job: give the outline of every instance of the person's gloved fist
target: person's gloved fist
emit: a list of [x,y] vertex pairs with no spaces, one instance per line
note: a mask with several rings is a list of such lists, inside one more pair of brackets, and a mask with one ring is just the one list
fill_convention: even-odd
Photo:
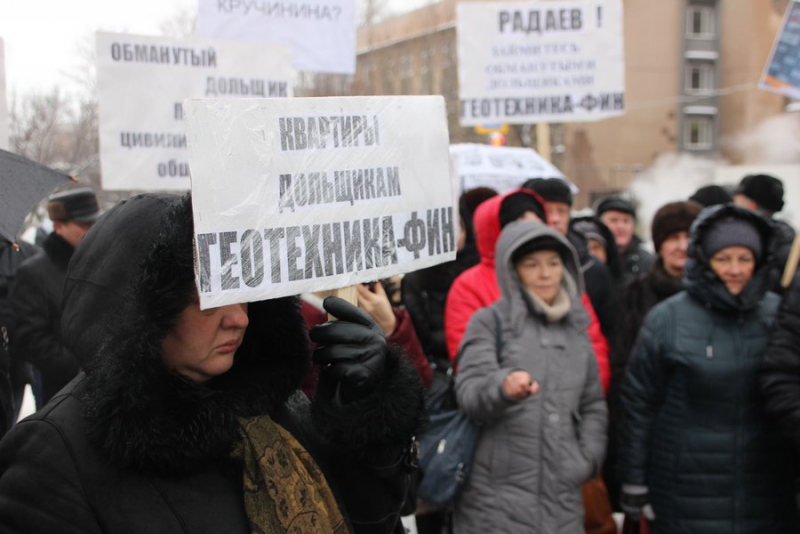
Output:
[[365,397],[375,389],[384,371],[388,349],[382,329],[367,313],[339,297],[330,296],[323,301],[324,309],[339,320],[324,323],[311,329],[309,338],[320,347],[313,354],[314,362],[320,365],[320,382],[327,381],[341,402],[345,403]]
[[620,505],[624,514],[636,522],[642,516],[651,521],[655,519],[655,515],[649,499],[649,491],[647,486],[628,484],[623,484],[621,490],[620,501]]

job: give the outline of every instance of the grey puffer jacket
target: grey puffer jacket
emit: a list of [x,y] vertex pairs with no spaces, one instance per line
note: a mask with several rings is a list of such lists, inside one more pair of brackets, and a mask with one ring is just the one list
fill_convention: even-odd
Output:
[[[756,375],[765,351],[778,303],[777,295],[767,292],[772,251],[772,226],[756,213],[729,204],[705,209],[693,223],[684,278],[685,290],[656,305],[646,317],[627,372],[621,400],[625,413],[621,454],[622,483],[648,486],[656,519],[651,525],[652,533],[732,534],[795,533],[796,518],[790,460],[777,432],[767,419]],[[759,229],[766,258],[759,262],[750,281],[738,296],[733,296],[714,273],[698,243],[715,223],[730,216],[747,220]]]
[[[585,330],[590,321],[580,299],[583,285],[576,253],[563,236],[548,227],[532,222],[515,222],[505,228],[497,244],[496,271],[502,298],[490,307],[479,310],[473,315],[462,343],[456,390],[459,405],[470,416],[483,423],[470,476],[455,509],[455,529],[459,534],[480,533],[584,533],[581,484],[596,475],[603,460],[606,443],[607,411],[595,358]],[[565,248],[565,270],[573,279],[570,310],[561,320],[550,323],[538,312],[516,273],[511,260],[514,250],[530,240],[544,237],[555,239]],[[540,392],[523,400],[511,400],[503,393],[502,384],[507,374],[523,369],[539,382]],[[497,354],[495,311],[500,319],[502,343],[501,355]]]

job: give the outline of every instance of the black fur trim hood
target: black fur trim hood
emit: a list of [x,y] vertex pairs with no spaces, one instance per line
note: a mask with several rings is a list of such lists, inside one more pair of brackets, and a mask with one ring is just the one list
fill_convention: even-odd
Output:
[[161,341],[190,300],[194,290],[194,267],[191,247],[193,232],[190,196],[152,195],[137,196],[114,207],[94,225],[72,258],[65,285],[63,327],[65,343],[78,358],[87,375],[84,403],[90,441],[113,466],[157,473],[185,473],[226,458],[238,434],[236,418],[275,412],[298,387],[310,364],[309,344],[297,299],[287,298],[251,303],[248,309],[249,324],[231,370],[203,384],[196,383],[169,371],[162,362]]

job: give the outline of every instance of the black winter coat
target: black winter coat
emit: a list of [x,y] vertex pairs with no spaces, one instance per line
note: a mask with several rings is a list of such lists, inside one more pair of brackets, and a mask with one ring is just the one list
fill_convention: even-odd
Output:
[[579,258],[581,271],[584,278],[586,290],[601,327],[602,332],[609,344],[613,343],[619,315],[619,302],[617,297],[616,284],[608,267],[595,257],[589,253],[585,237],[571,229],[566,236],[570,243],[575,249]]
[[402,285],[402,295],[403,303],[411,318],[416,333],[428,358],[438,368],[445,369],[451,366],[447,350],[444,329],[444,311],[448,291],[454,280],[469,265],[462,265],[457,259],[449,262],[406,274],[403,278]]
[[780,425],[783,436],[787,438],[794,453],[796,461],[800,466],[800,274],[797,274],[785,293],[776,318],[774,329],[771,334],[764,361],[760,379],[761,388],[765,400],[767,413]]
[[683,290],[683,282],[680,277],[676,278],[669,275],[664,268],[662,259],[658,256],[647,273],[626,285],[623,293],[622,318],[614,343],[614,351],[615,357],[611,362],[615,367],[612,371],[612,378],[617,370],[624,370],[628,362],[633,348],[646,314],[657,304]]
[[[10,357],[10,368],[9,372],[12,392],[22,389],[25,385],[33,382],[33,375],[31,365],[19,357],[15,357],[14,334],[16,322],[10,295],[11,290],[17,271],[23,262],[37,254],[40,249],[35,246],[21,242],[18,249],[14,248],[10,243],[2,241],[0,245],[0,328],[5,327],[8,340],[8,347],[4,347]],[[20,406],[15,406],[14,411],[18,413]],[[0,438],[4,432],[0,431]]]
[[643,248],[642,241],[638,236],[634,235],[628,248],[621,256],[623,267],[623,272],[624,282],[628,283],[647,272],[655,258],[653,254]]
[[615,340],[611,345],[611,382],[608,392],[609,422],[609,444],[603,474],[612,504],[618,510],[620,485],[618,469],[620,438],[619,434],[624,416],[620,400],[622,384],[631,353],[645,316],[655,305],[682,290],[683,286],[681,278],[673,278],[664,269],[662,259],[658,256],[646,274],[632,281],[626,286],[623,294],[622,317]]
[[298,390],[310,363],[309,344],[297,299],[291,297],[248,304],[249,323],[230,370],[200,384],[171,372],[163,362],[162,339],[192,297],[194,282],[190,202],[167,195],[145,195],[123,202],[105,214],[87,234],[72,261],[65,286],[64,339],[86,370],[40,411],[15,426],[0,443],[0,522],[4,534],[40,532],[83,533],[250,533],[244,510],[242,466],[230,457],[231,450],[239,438],[239,418],[267,415],[290,432],[320,466],[353,533],[388,533],[396,529],[409,482],[405,452],[409,439],[419,426],[424,410],[423,389],[415,372],[396,351],[391,354],[377,389],[365,398],[343,405],[333,402],[330,391],[318,391],[312,404]]
[[15,408],[13,401],[13,393],[16,387],[21,386],[33,379],[29,364],[12,357],[14,333],[16,322],[10,297],[10,289],[20,265],[27,259],[34,256],[38,249],[25,243],[21,243],[18,249],[13,247],[9,242],[0,240],[0,438],[9,429],[14,418]]
[[49,399],[76,376],[80,369],[77,360],[63,345],[61,326],[62,308],[62,293],[67,267],[75,249],[59,235],[51,233],[43,244],[43,250],[20,266],[11,290],[11,297],[17,321],[14,343],[14,356],[32,364],[40,371],[42,382],[42,402],[46,403]]
[[787,455],[775,429],[767,422],[757,380],[757,370],[761,362],[779,298],[767,292],[769,257],[759,264],[752,278],[739,296],[733,297],[710,268],[698,245],[706,229],[722,218],[733,216],[753,221],[760,230],[765,250],[770,251],[771,224],[756,214],[731,205],[705,210],[693,225],[685,276],[685,290],[655,306],[647,316],[633,353],[621,396],[625,414],[621,460],[623,483],[648,486],[656,520],[651,526],[654,533],[792,533],[796,524],[793,483]]

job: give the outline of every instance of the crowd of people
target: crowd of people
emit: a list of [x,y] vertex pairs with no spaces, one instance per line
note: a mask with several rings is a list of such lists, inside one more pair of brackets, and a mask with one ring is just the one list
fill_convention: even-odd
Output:
[[[147,194],[119,203],[103,215],[92,190],[74,189],[51,196],[46,207],[54,229],[40,245],[0,248],[0,318],[3,335],[0,374],[0,524],[5,532],[403,532],[400,517],[415,514],[419,534],[498,532],[615,532],[612,509],[634,522],[645,519],[654,533],[789,533],[798,530],[800,494],[800,275],[784,288],[780,280],[797,268],[792,227],[773,218],[784,206],[781,180],[764,174],[745,176],[732,193],[718,186],[702,186],[691,197],[663,204],[649,222],[651,247],[639,236],[636,203],[617,195],[600,199],[589,214],[573,217],[573,193],[566,180],[534,177],[504,195],[485,187],[463,192],[459,200],[460,225],[456,260],[406,274],[397,287],[379,282],[356,287],[358,307],[337,298],[314,294],[201,310],[193,279],[191,197]],[[470,474],[452,508],[434,510],[416,501],[414,438],[426,429],[425,389],[454,372],[458,408],[481,425]],[[24,387],[34,390],[38,412],[17,422]]]

